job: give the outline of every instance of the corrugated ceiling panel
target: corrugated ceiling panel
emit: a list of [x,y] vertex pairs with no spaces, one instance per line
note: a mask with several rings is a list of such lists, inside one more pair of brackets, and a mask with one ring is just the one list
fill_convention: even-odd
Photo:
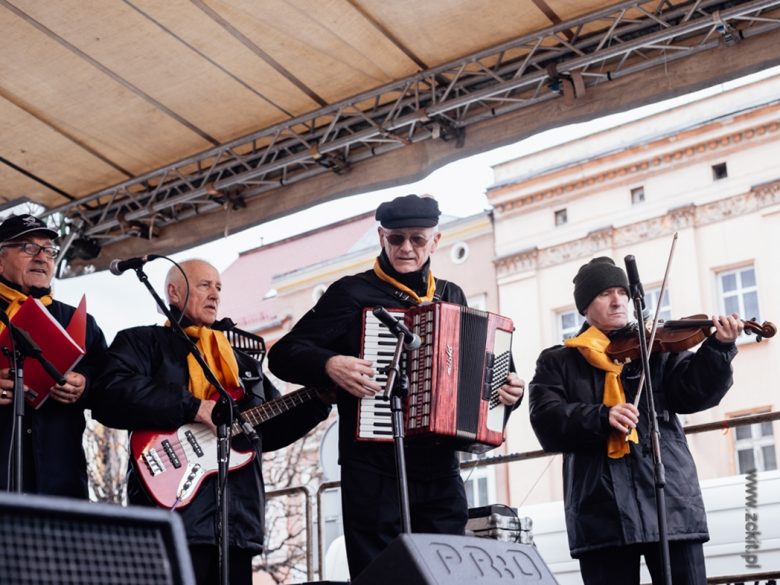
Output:
[[[372,31],[370,38],[359,39],[356,30],[348,31],[350,21],[359,19],[354,9],[345,2],[337,2],[329,22],[321,24],[314,15],[325,10],[321,8],[299,9],[293,4],[271,0],[261,3],[250,0],[209,0],[208,4],[261,49],[272,56],[280,65],[326,101],[331,103],[391,81],[388,72],[401,76],[413,73],[417,68],[398,48]],[[344,17],[347,24],[340,35],[334,34],[332,16]],[[367,23],[360,22],[362,30],[369,30]],[[388,64],[393,61],[398,61],[393,68]]]
[[[29,172],[74,197],[82,196],[107,183],[115,183],[125,179],[124,175],[53,129],[9,101],[0,98],[0,135],[3,143],[2,156],[17,166]],[[44,188],[46,192],[46,205],[60,205],[66,201],[63,196]],[[23,192],[18,194],[34,199],[28,194]]]
[[400,42],[431,67],[522,35],[551,25],[551,23],[531,1],[521,1],[456,0],[444,2],[428,2],[417,0],[399,0],[390,2],[381,0],[355,0],[356,4],[372,16]]
[[122,2],[41,3],[30,1],[20,2],[19,7],[67,41],[140,90],[194,126],[221,143],[247,133],[251,126],[247,122],[247,112],[252,112],[254,121],[278,116],[278,110],[201,57]]
[[[52,126],[62,130],[79,142],[87,145],[130,173],[139,174],[159,166],[161,161],[179,158],[182,152],[194,153],[206,149],[209,143],[167,116],[14,14],[2,8],[0,12],[0,55],[0,93]],[[77,191],[85,193],[95,190],[86,185]],[[26,132],[35,133],[35,128],[26,128]],[[0,155],[5,150],[0,141]]]

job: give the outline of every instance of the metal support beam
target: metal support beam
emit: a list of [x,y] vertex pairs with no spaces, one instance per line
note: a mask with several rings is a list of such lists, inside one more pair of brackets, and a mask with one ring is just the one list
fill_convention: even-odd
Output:
[[[70,218],[82,218],[81,236],[95,238],[103,247],[135,236],[139,230],[127,231],[128,222],[142,223],[164,232],[166,227],[225,206],[208,194],[207,185],[235,201],[249,202],[259,196],[329,172],[343,176],[366,160],[394,150],[438,138],[462,145],[465,127],[564,96],[549,74],[565,79],[577,78],[580,87],[591,88],[717,48],[735,52],[734,42],[780,29],[780,0],[755,0],[738,4],[717,0],[667,2],[634,0],[622,2],[433,68],[270,127],[48,211],[43,215],[70,224]],[[570,41],[563,33],[577,31]]]

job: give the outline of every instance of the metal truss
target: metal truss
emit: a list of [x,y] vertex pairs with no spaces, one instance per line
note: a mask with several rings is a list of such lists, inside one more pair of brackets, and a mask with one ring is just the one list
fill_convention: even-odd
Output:
[[573,99],[590,87],[708,50],[780,28],[780,0],[757,0],[746,2],[703,0],[681,2],[657,0],[622,2],[422,72],[265,129],[56,208],[41,214],[68,226],[70,232],[66,246],[76,238],[93,239],[92,245],[104,246],[131,237],[152,237],[159,228],[225,206],[242,207],[253,197],[323,173],[346,174],[363,160],[421,141],[433,139],[453,140],[460,147],[467,126],[551,99]]

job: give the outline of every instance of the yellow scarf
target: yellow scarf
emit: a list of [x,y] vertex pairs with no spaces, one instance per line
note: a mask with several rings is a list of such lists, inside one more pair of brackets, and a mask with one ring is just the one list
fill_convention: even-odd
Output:
[[[605,353],[610,342],[609,338],[596,327],[591,326],[587,331],[577,337],[565,340],[564,344],[568,347],[576,347],[591,366],[606,372],[603,397],[603,404],[609,407],[625,403],[625,395],[620,376],[623,366],[611,362]],[[613,458],[620,458],[631,451],[625,438],[625,434],[614,428],[608,440],[608,457]],[[638,444],[636,429],[632,429],[628,439]]]
[[[14,315],[18,312],[25,300],[27,300],[28,296],[0,282],[0,298],[7,302],[8,306],[5,311],[9,319],[13,319]],[[52,304],[54,296],[50,293],[38,299],[44,306],[48,306]],[[0,321],[0,333],[5,329],[5,325]]]
[[[198,338],[196,345],[207,364],[224,388],[239,388],[240,384],[238,365],[230,343],[222,332],[213,330],[207,327],[191,326],[183,329],[188,336]],[[202,400],[210,398],[217,390],[208,382],[200,366],[193,355],[189,354],[187,358],[189,374],[189,391],[197,398]],[[166,326],[170,326],[170,322],[166,322]]]
[[409,295],[417,304],[421,304],[426,301],[431,301],[434,296],[436,288],[436,283],[431,271],[429,271],[428,286],[426,295],[423,298],[418,295],[411,289],[385,273],[380,266],[379,258],[377,258],[374,267],[374,271],[379,278],[384,281],[389,283],[398,289]]

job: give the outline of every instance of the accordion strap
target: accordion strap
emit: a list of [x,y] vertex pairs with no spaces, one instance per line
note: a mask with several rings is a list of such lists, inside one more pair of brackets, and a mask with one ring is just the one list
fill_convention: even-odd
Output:
[[[369,271],[357,275],[366,281],[394,298],[406,303],[411,307],[418,306],[411,296],[399,290],[390,284],[376,277],[374,271]],[[442,300],[445,291],[449,281],[441,279],[436,279],[436,288],[433,299],[434,303]]]
[[443,279],[437,279],[436,284],[436,288],[433,299],[434,302],[441,302],[444,295],[444,293],[449,282]]

